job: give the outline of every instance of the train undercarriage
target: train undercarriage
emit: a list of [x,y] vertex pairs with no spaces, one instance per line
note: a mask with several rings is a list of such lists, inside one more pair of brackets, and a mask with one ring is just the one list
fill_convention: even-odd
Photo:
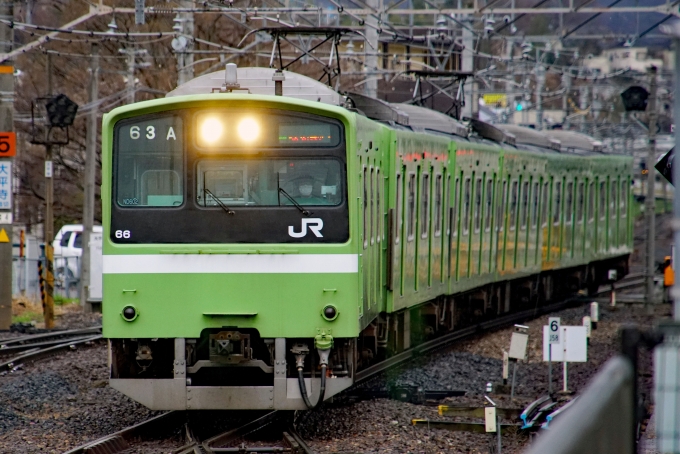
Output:
[[[464,293],[442,296],[413,308],[390,314],[382,313],[366,327],[358,338],[334,338],[322,332],[314,338],[262,338],[256,330],[231,327],[204,330],[199,339],[110,339],[109,348],[111,386],[152,409],[280,409],[289,410],[304,409],[317,404],[320,388],[325,388],[325,398],[330,397],[351,386],[357,372],[377,362],[442,334],[490,320],[503,314],[533,309],[584,290],[593,295],[599,286],[610,282],[610,270],[615,270],[618,280],[628,273],[628,255],[582,266],[546,272],[517,279],[491,283]],[[308,399],[303,399],[302,392],[306,392]]]

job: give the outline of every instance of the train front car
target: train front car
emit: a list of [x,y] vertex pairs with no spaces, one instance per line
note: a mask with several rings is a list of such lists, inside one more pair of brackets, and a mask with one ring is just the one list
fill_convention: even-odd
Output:
[[[103,130],[104,280],[104,334],[110,341],[110,386],[152,409],[303,409],[315,404],[324,386],[326,398],[352,385],[354,371],[355,341],[358,335],[358,254],[352,241],[347,163],[354,115],[332,103],[317,102],[323,95],[338,100],[336,93],[316,85],[310,90],[297,75],[286,74],[297,99],[285,96],[260,95],[274,87],[209,94],[215,78],[199,78],[183,87],[185,94],[118,108],[105,117]],[[300,389],[307,391],[306,403]]]

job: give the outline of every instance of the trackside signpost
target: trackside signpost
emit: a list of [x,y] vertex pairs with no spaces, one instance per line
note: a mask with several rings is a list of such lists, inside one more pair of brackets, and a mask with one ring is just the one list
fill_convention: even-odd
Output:
[[551,326],[543,326],[543,360],[548,362],[553,361],[559,361],[563,363],[563,392],[568,392],[568,385],[567,362],[587,362],[587,326],[563,326],[559,327],[559,343],[550,343]]
[[[560,336],[560,317],[550,317],[548,326],[549,330],[549,344],[559,344]],[[548,380],[549,394],[552,394],[552,348],[548,348],[548,372],[549,378]]]

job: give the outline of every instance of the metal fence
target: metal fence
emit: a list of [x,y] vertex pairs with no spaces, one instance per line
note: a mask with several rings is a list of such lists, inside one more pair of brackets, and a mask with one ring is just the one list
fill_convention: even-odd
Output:
[[[528,450],[528,454],[632,454],[640,451],[668,454],[680,454],[680,322],[663,320],[655,330],[641,331],[631,325],[621,330],[621,355],[609,361],[595,377],[575,404],[550,426]],[[648,426],[647,433],[654,433],[655,440],[645,439],[638,443],[639,430],[643,416],[643,404],[637,382],[638,370],[638,350],[642,347],[654,350],[654,407],[652,420],[656,423]],[[656,447],[650,447],[648,442],[655,442]]]
[[609,361],[597,375],[574,405],[552,424],[546,433],[542,434],[530,448],[527,454],[635,454],[635,439],[636,423],[634,399],[635,392],[634,367],[629,358],[618,356]]
[[[44,264],[44,259],[40,258],[13,257],[13,295],[25,297],[35,301],[41,301],[41,294],[38,263]],[[55,257],[54,264],[54,295],[66,298],[78,298],[78,287],[81,270],[80,257]]]

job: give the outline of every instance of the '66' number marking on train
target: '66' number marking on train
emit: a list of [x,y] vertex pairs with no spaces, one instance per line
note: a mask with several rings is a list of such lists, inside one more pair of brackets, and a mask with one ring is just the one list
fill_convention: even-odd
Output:
[[118,239],[127,239],[131,238],[131,232],[128,230],[116,230],[114,233],[115,237]]
[[322,219],[318,218],[311,218],[309,219],[302,219],[302,226],[300,232],[296,232],[294,226],[288,226],[288,233],[290,237],[297,238],[304,238],[307,234],[307,228],[318,238],[324,237],[321,233],[321,229],[323,228],[323,223]]

